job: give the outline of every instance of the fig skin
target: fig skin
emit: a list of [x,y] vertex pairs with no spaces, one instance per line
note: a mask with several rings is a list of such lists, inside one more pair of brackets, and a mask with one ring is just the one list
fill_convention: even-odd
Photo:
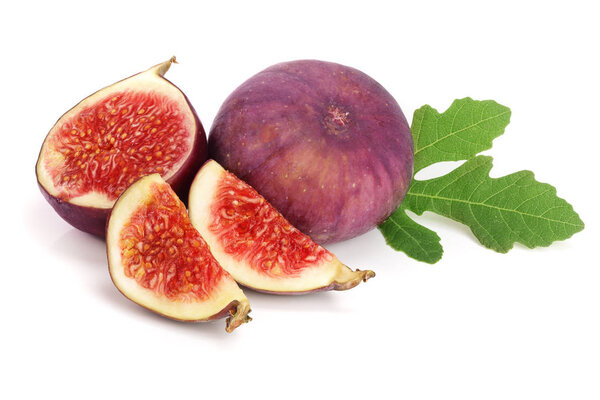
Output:
[[399,205],[407,192],[413,173],[413,143],[409,125],[397,102],[381,85],[367,75],[353,68],[333,63],[315,60],[300,60],[273,65],[247,80],[224,101],[212,125],[208,140],[209,156],[252,186],[295,226],[318,243],[336,242],[352,238],[366,232],[385,220]]
[[207,136],[199,117],[185,93],[170,81],[163,76],[173,63],[178,63],[173,56],[170,60],[105,87],[95,92],[83,99],[59,118],[50,131],[41,147],[36,165],[36,179],[43,196],[62,219],[74,227],[80,230],[102,238],[106,237],[106,226],[112,208],[97,207],[77,205],[54,196],[45,188],[40,178],[38,170],[45,144],[50,135],[57,125],[83,102],[94,97],[101,98],[104,92],[118,85],[122,85],[130,79],[144,74],[155,73],[157,79],[161,79],[178,91],[184,97],[184,102],[194,120],[196,129],[194,133],[194,143],[187,159],[175,173],[166,180],[181,199],[187,199],[190,186],[197,171],[207,159]]
[[102,238],[105,237],[105,230],[111,209],[89,207],[81,206],[64,201],[48,193],[38,180],[38,185],[43,196],[61,218],[74,227],[80,230]]

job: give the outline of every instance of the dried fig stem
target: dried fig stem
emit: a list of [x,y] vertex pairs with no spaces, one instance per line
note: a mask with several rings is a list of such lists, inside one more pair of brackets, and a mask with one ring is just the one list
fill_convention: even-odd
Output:
[[172,63],[177,63],[175,55],[168,60],[162,63],[158,64],[148,70],[162,77],[169,69]]
[[342,266],[339,271],[334,281],[334,290],[347,290],[352,288],[358,285],[361,281],[365,282],[369,279],[375,276],[375,272],[368,270],[361,270],[357,269],[354,271],[342,264]]
[[242,324],[251,321],[252,319],[248,314],[251,310],[248,300],[241,300],[230,312],[232,315],[226,319],[226,332],[230,333]]

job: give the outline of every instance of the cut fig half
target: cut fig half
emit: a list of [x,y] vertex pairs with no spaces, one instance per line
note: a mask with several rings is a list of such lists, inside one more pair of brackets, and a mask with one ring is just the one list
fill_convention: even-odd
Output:
[[121,195],[113,208],[108,221],[106,241],[110,275],[115,285],[127,298],[144,307],[172,319],[187,321],[205,321],[229,316],[226,322],[226,330],[230,332],[243,323],[250,320],[249,314],[250,308],[247,298],[229,273],[222,268],[211,253],[207,244],[191,223],[184,205],[171,188],[157,173],[138,180]]
[[294,227],[270,204],[254,189],[231,173],[225,170],[215,161],[209,159],[198,172],[191,186],[188,207],[191,222],[208,243],[214,256],[219,262],[241,285],[260,291],[281,294],[298,294],[324,290],[344,290],[352,288],[375,275],[373,271],[365,270],[352,270],[341,262],[331,253]]
[[117,198],[132,183],[140,177],[154,173],[160,174],[182,198],[187,198],[187,191],[195,174],[206,159],[206,134],[192,106],[184,94],[163,76],[175,61],[174,57],[145,71],[100,90],[81,101],[58,120],[48,134],[42,146],[36,166],[38,183],[44,196],[61,217],[78,229],[101,236],[105,234],[106,219]]

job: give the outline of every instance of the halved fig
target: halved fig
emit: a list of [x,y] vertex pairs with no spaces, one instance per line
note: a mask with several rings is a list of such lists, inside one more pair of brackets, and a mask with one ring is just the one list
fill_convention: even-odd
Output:
[[353,271],[341,262],[331,253],[294,227],[270,204],[254,189],[231,173],[225,170],[215,161],[209,159],[198,172],[191,186],[188,207],[191,222],[208,243],[214,256],[225,269],[230,272],[238,283],[256,290],[280,294],[297,294],[323,290],[344,290],[352,288],[375,275],[373,271],[365,270]]
[[182,198],[187,198],[187,191],[195,174],[206,159],[206,134],[192,106],[184,94],[175,86],[163,77],[176,58],[169,60],[140,73],[98,91],[83,100],[61,117],[49,132],[42,146],[36,166],[37,180],[43,195],[60,216],[76,228],[104,237],[107,217],[117,198],[132,183],[143,176],[158,172]]
[[248,314],[250,309],[248,300],[229,273],[223,269],[212,255],[208,246],[189,220],[185,207],[171,188],[157,173],[138,180],[121,195],[113,208],[108,221],[106,241],[110,275],[117,288],[128,298],[140,305],[170,318],[187,321],[206,321],[230,315],[226,322],[226,329],[229,333],[241,324],[250,320]]

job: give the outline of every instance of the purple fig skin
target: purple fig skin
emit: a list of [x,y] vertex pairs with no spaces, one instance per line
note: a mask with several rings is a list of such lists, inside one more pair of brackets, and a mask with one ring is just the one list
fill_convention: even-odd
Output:
[[[60,199],[52,195],[43,187],[38,178],[38,185],[44,197],[61,218],[74,227],[80,230],[102,238],[106,235],[106,224],[110,214],[111,209],[91,207],[76,205]],[[180,198],[187,200],[189,189],[197,171],[207,159],[207,140],[205,131],[195,111],[188,98],[184,95],[187,106],[193,115],[196,125],[196,129],[194,143],[191,152],[186,160],[174,175],[170,177],[167,181]],[[169,82],[171,85],[176,86]]]
[[105,226],[111,209],[88,207],[76,205],[60,199],[48,193],[44,187],[38,181],[38,185],[43,196],[61,218],[74,227],[80,230],[102,238],[105,237]]
[[226,99],[215,118],[208,140],[209,156],[252,186],[295,226],[318,243],[336,242],[352,238],[366,232],[385,220],[399,205],[407,192],[413,173],[413,143],[409,125],[398,103],[379,83],[360,71],[343,65],[315,60],[300,60],[273,65],[247,80]]
[[245,288],[261,293],[276,295],[292,296],[297,295],[303,295],[334,290],[335,291],[342,291],[351,289],[357,286],[360,282],[364,282],[376,276],[375,272],[368,270],[364,271],[356,270],[357,272],[361,272],[361,276],[352,281],[341,283],[335,281],[325,286],[303,291],[283,292],[279,291],[265,290],[244,285],[238,282],[238,285],[242,286]]
[[207,136],[203,127],[192,105],[184,94],[187,104],[193,115],[197,128],[193,147],[186,161],[174,175],[166,181],[167,181],[182,201],[187,204],[188,195],[191,184],[197,172],[206,161],[208,157]]

